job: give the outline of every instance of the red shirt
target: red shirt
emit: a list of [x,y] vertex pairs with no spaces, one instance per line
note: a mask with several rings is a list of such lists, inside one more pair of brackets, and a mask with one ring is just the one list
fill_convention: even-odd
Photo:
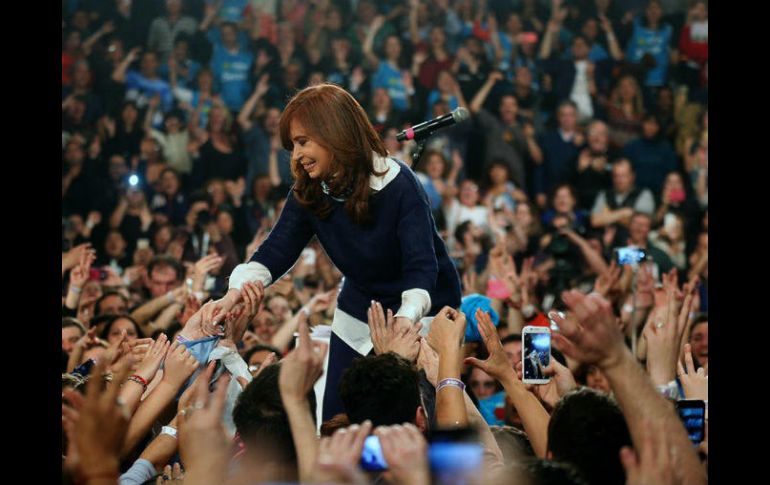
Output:
[[708,59],[708,40],[693,40],[691,34],[691,25],[685,25],[681,32],[679,44],[679,50],[687,59],[698,63],[699,65],[703,66]]
[[62,86],[69,86],[71,82],[71,69],[73,62],[74,64],[75,59],[66,52],[62,52]]

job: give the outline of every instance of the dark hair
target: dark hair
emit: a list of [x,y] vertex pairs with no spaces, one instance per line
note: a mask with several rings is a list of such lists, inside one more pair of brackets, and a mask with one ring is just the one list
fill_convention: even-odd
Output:
[[503,455],[503,463],[521,462],[524,458],[536,456],[526,432],[512,426],[496,426],[490,426],[490,429]]
[[700,313],[694,318],[692,323],[690,326],[690,336],[695,329],[695,328],[701,324],[706,323],[708,323],[708,313]]
[[609,397],[590,388],[580,388],[566,394],[555,406],[548,427],[548,448],[552,453],[555,460],[571,463],[594,485],[604,485],[625,483],[625,473],[619,458],[619,449],[624,446],[631,446],[631,439],[628,427],[617,403]]
[[395,353],[390,352],[381,355],[364,357],[355,360],[342,376],[339,387],[339,394],[350,422],[356,424],[361,423],[367,419],[371,420],[374,427],[384,425],[392,425],[415,421],[416,411],[421,405],[417,370],[412,363]]
[[147,274],[149,277],[156,268],[171,267],[176,272],[175,280],[181,283],[186,273],[186,271],[183,265],[174,257],[167,255],[156,255],[149,261],[147,268]]
[[134,326],[137,334],[137,338],[143,338],[145,337],[140,327],[136,321],[131,316],[127,315],[109,315],[106,321],[106,323],[99,337],[104,340],[108,340],[111,328],[118,320],[127,320],[131,322]]
[[75,318],[69,317],[63,317],[62,320],[62,329],[73,327],[77,328],[80,332],[81,337],[86,334],[86,329],[84,325],[80,321]]
[[277,359],[281,359],[282,355],[281,351],[277,348],[273,346],[269,345],[261,344],[257,344],[250,349],[244,354],[243,359],[247,364],[252,356],[257,352],[262,351],[269,351],[275,354]]
[[566,99],[562,101],[557,105],[556,113],[558,114],[559,111],[563,108],[567,106],[571,107],[576,110],[577,110],[577,104],[573,101],[570,99]]
[[175,320],[164,329],[157,329],[152,333],[151,338],[155,341],[161,334],[165,334],[170,341],[174,334],[184,327],[177,321]]
[[[290,152],[294,149],[291,137],[291,123],[295,119],[301,122],[308,135],[317,143],[331,152],[334,171],[339,175],[327,182],[331,193],[337,194],[353,189],[345,204],[346,213],[357,223],[365,223],[369,217],[370,176],[375,173],[373,162],[373,151],[383,157],[388,155],[385,147],[360,104],[347,91],[336,85],[326,83],[304,88],[290,100],[283,111],[280,122],[280,134],[283,147]],[[293,192],[300,206],[313,211],[320,218],[327,218],[334,208],[328,198],[324,196],[319,180],[312,180],[297,160],[291,160],[291,168],[295,181]]]
[[523,465],[528,475],[539,485],[589,485],[589,483],[583,476],[576,467],[568,463],[536,458],[525,461]]
[[123,295],[119,292],[115,290],[108,290],[103,292],[102,296],[96,301],[95,306],[95,315],[98,316],[102,314],[101,307],[101,303],[108,298],[116,296],[122,299],[128,309],[129,300]]
[[420,157],[419,166],[419,171],[427,174],[426,170],[430,160],[432,157],[437,156],[441,159],[442,163],[443,163],[442,178],[446,177],[448,173],[450,168],[450,164],[444,155],[440,150],[429,149]]
[[[283,405],[278,383],[281,364],[277,363],[266,367],[245,387],[238,398],[232,415],[235,426],[246,448],[257,448],[261,451],[267,452],[274,461],[292,463],[296,462],[296,452],[286,412]],[[316,410],[316,402],[315,393],[311,390],[307,395],[311,413],[315,422]]]

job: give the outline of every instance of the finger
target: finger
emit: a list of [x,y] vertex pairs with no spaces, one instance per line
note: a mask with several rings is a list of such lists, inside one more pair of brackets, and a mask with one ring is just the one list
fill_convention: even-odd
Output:
[[486,362],[474,357],[468,357],[463,360],[466,365],[470,365],[478,368],[482,370],[486,371]]
[[370,434],[372,427],[372,422],[368,419],[363,422],[358,431],[353,437],[352,446],[351,450],[355,450],[357,455],[360,455],[363,448],[366,437]]
[[686,373],[684,367],[683,367],[681,362],[678,358],[676,363],[677,367],[677,374],[681,377],[687,374]]
[[304,311],[299,313],[298,320],[298,326],[299,342],[300,346],[299,350],[301,353],[303,348],[309,350],[311,345],[311,341],[309,333],[309,329],[307,323],[307,316]]
[[684,345],[684,356],[687,372],[689,374],[695,374],[695,367],[694,363],[691,349],[691,345],[689,343]]
[[580,355],[579,351],[576,345],[571,341],[564,335],[559,333],[552,334],[552,338],[554,342],[560,351],[567,356],[575,359],[579,359]]
[[636,454],[632,448],[627,446],[623,446],[620,451],[620,460],[625,470],[627,478],[627,483],[636,483],[632,481],[632,477],[636,477],[638,471],[639,463]]
[[177,480],[181,479],[183,471],[182,473],[181,465],[177,462],[173,464],[172,475],[172,479]]

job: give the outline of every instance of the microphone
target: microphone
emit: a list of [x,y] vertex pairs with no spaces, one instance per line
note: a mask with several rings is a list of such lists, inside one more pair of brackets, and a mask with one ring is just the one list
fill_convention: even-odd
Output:
[[397,141],[413,140],[418,141],[427,138],[436,131],[443,128],[465,120],[469,118],[469,112],[466,108],[460,107],[449,113],[425,122],[419,124],[400,132],[397,136]]

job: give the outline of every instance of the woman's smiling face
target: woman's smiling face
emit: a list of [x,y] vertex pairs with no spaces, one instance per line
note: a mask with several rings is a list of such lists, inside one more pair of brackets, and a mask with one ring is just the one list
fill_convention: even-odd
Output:
[[332,164],[332,156],[331,152],[322,146],[309,136],[300,122],[295,119],[291,121],[290,129],[293,146],[292,155],[292,159],[299,163],[312,179],[324,178],[329,174]]

